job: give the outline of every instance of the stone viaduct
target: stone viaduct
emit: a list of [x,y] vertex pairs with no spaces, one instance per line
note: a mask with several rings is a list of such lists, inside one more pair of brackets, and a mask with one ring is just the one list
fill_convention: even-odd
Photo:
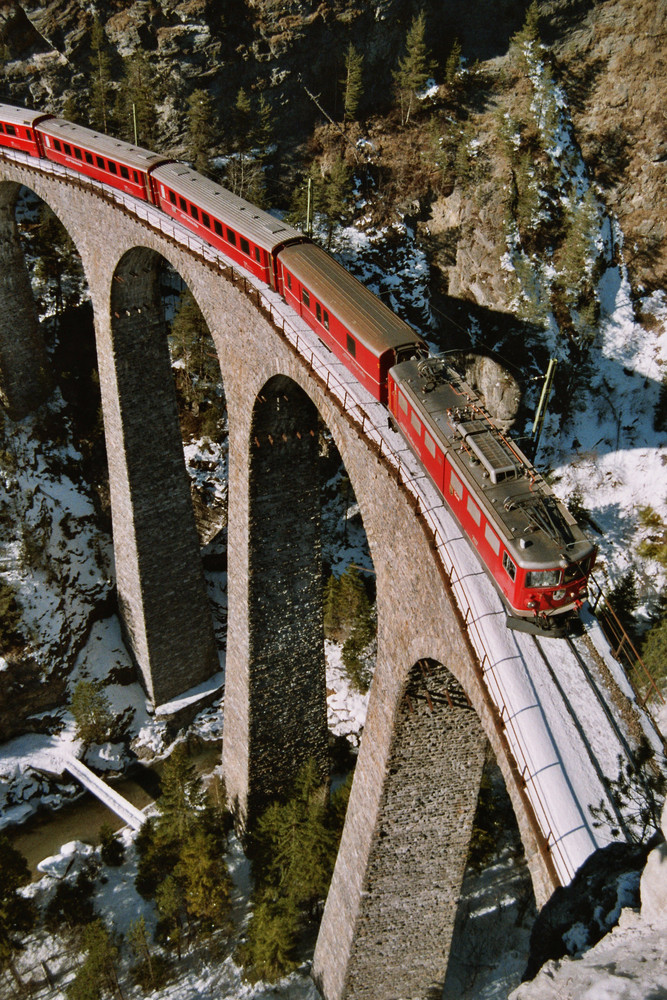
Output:
[[6,410],[19,419],[49,392],[48,364],[36,319],[12,207],[22,183],[36,192],[63,222],[81,257],[92,299],[109,466],[118,598],[127,639],[148,697],[158,705],[204,680],[218,667],[182,450],[158,285],[161,262],[166,258],[187,283],[208,323],[217,350],[229,415],[229,606],[223,762],[227,786],[241,826],[263,798],[279,791],[305,757],[314,755],[325,772],[327,751],[326,700],[323,648],[319,492],[316,473],[319,423],[330,429],[358,499],[377,576],[378,656],[367,718],[342,841],[316,948],[313,974],[325,1000],[435,997],[440,996],[487,742],[498,760],[516,813],[538,901],[547,899],[557,882],[496,711],[491,704],[446,579],[434,557],[432,540],[411,499],[392,471],[244,287],[94,191],[0,157],[0,379]]

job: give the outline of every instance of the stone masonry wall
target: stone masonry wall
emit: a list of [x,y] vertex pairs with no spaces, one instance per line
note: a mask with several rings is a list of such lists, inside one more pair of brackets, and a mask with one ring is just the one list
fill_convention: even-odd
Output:
[[347,969],[345,996],[354,999],[442,997],[452,925],[455,918],[485,754],[486,741],[478,719],[460,687],[445,666],[422,660],[412,668],[396,719],[377,835],[368,864],[356,933]]
[[179,425],[178,410],[159,292],[159,259],[153,250],[139,249],[125,255],[115,273],[112,289],[110,337],[101,331],[98,337],[98,359],[104,411],[113,521],[117,594],[125,632],[138,664],[145,688],[156,704],[164,703],[210,677],[219,667],[203,572]]
[[279,375],[268,382],[257,397],[251,446],[250,501],[249,603],[251,700],[250,751],[253,765],[248,807],[289,790],[304,756],[316,758],[323,780],[328,779],[328,748],[322,598],[320,486],[317,461],[319,433],[317,409],[301,389]]
[[20,419],[45,400],[51,389],[50,364],[38,323],[30,282],[15,219],[14,208],[20,185],[0,182],[0,401],[11,417]]

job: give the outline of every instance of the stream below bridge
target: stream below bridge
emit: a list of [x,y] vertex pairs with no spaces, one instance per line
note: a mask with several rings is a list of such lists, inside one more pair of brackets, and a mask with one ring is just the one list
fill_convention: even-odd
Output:
[[[62,845],[74,840],[95,844],[99,843],[99,830],[106,823],[115,831],[124,827],[124,822],[88,791],[83,791],[79,797],[66,803],[56,810],[42,809],[19,826],[5,830],[12,845],[26,857],[33,879],[42,877],[37,867],[40,861],[59,852]],[[164,761],[160,760],[148,765],[138,762],[132,765],[126,774],[110,781],[110,785],[137,808],[142,809],[154,801],[159,794],[159,781]],[[190,759],[200,775],[210,774],[221,761],[221,745],[217,742],[200,745],[190,753]]]

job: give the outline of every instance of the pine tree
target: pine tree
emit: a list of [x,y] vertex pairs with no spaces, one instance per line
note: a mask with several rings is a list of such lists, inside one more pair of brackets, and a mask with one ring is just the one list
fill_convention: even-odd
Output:
[[[147,987],[149,984],[151,990],[155,990],[160,984],[157,965],[153,957],[143,914],[139,919],[131,924],[128,933],[128,941],[133,952],[137,958],[141,972],[145,969],[148,974],[146,978],[141,974],[140,979],[147,978]],[[134,970],[136,976],[137,970]]]
[[182,842],[201,819],[205,806],[205,794],[193,763],[189,760],[184,743],[179,743],[165,763],[161,781],[161,794],[156,803],[159,812],[158,833]]
[[244,959],[251,965],[253,978],[266,980],[272,982],[296,967],[295,952],[299,921],[297,909],[291,899],[262,898],[255,906],[249,927]]
[[182,888],[178,880],[174,875],[170,874],[160,884],[155,894],[155,902],[161,919],[158,928],[159,935],[172,947],[176,949],[179,961],[182,957],[183,935],[183,918],[185,911],[185,902]]
[[529,67],[529,61],[532,62],[537,54],[536,50],[540,42],[539,19],[539,9],[537,0],[533,0],[527,10],[522,28],[513,36],[510,42],[510,52],[520,69],[527,71]]
[[130,143],[135,143],[135,120],[137,134],[136,141],[140,146],[154,148],[156,143],[157,113],[157,83],[148,53],[139,50],[123,61],[123,78],[118,91],[114,111],[114,115],[120,137]]
[[125,850],[121,841],[116,835],[110,825],[105,823],[100,829],[99,836],[101,848],[101,856],[102,860],[105,864],[113,867],[117,867],[123,864],[125,854]]
[[72,240],[59,219],[47,205],[42,205],[40,209],[39,222],[32,236],[31,248],[35,258],[34,275],[44,286],[46,304],[52,305],[56,316],[60,316],[66,307],[80,303],[85,281],[81,262]]
[[327,246],[330,245],[335,225],[344,223],[349,216],[352,188],[353,172],[342,156],[338,155],[332,162],[329,171],[320,181],[320,206],[327,219]]
[[652,626],[646,635],[641,650],[642,658],[649,672],[658,685],[662,687],[667,677],[667,616]]
[[99,18],[95,16],[92,29],[90,45],[91,55],[91,80],[89,90],[89,120],[91,127],[103,132],[107,132],[109,125],[109,116],[112,90],[111,81],[111,60],[109,55],[105,32]]
[[197,829],[185,842],[181,849],[179,862],[174,872],[183,888],[184,903],[189,919],[198,922],[207,930],[230,926],[230,896],[231,882],[217,844],[214,837],[202,829]]
[[254,126],[251,101],[244,88],[240,88],[237,94],[234,110],[234,129],[235,145],[237,149],[246,153],[252,144],[253,132]]
[[114,719],[109,700],[103,692],[103,685],[101,681],[92,681],[82,680],[77,683],[72,696],[70,707],[75,720],[77,736],[87,745],[94,743],[103,743],[109,739],[113,730]]
[[639,603],[636,576],[633,570],[629,571],[623,575],[607,596],[607,601],[623,627],[632,638],[636,633],[636,624],[634,615]]
[[101,919],[96,919],[83,930],[83,947],[87,957],[78,970],[75,979],[67,988],[67,996],[72,1000],[96,1000],[105,993],[110,993],[122,1000],[123,996],[118,979],[117,970],[119,950]]
[[332,573],[327,582],[325,587],[324,602],[324,628],[325,638],[337,641],[339,637],[343,619],[342,611],[339,596],[339,582],[335,575]]
[[457,76],[461,67],[462,49],[458,38],[455,38],[452,45],[445,67],[445,81],[449,86],[453,83]]
[[20,894],[18,890],[30,882],[30,871],[25,857],[11,845],[6,835],[0,834],[0,872],[2,876],[0,883],[0,970],[13,967],[13,956],[20,947],[22,934],[30,930],[34,924],[35,914],[33,902]]
[[209,167],[209,154],[214,143],[217,130],[216,115],[213,101],[209,94],[204,89],[196,89],[188,99],[187,123],[186,121],[188,158],[192,161],[195,170],[206,175]]
[[259,98],[254,118],[254,143],[258,148],[258,153],[260,160],[265,161],[268,155],[268,151],[275,141],[275,117],[273,109],[270,103],[263,93]]
[[345,74],[341,82],[343,86],[343,108],[345,121],[352,121],[356,120],[358,109],[363,93],[363,55],[356,50],[351,42],[345,57]]
[[426,43],[426,12],[422,11],[412,22],[406,38],[406,52],[404,56],[399,62],[398,68],[394,75],[395,84],[400,103],[402,121],[404,125],[408,123],[417,92],[423,88],[431,73],[433,66]]

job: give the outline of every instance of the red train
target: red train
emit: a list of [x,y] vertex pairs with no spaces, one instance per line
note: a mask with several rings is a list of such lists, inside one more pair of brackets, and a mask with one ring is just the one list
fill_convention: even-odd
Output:
[[0,104],[0,145],[56,162],[153,204],[224,253],[236,264],[278,291],[377,400],[384,403],[452,511],[508,607],[508,626],[532,632],[561,636],[570,629],[574,613],[584,599],[596,550],[518,447],[495,426],[471,388],[442,359],[430,357],[422,339],[321,248],[289,226],[205,178],[186,165],[51,116]]

